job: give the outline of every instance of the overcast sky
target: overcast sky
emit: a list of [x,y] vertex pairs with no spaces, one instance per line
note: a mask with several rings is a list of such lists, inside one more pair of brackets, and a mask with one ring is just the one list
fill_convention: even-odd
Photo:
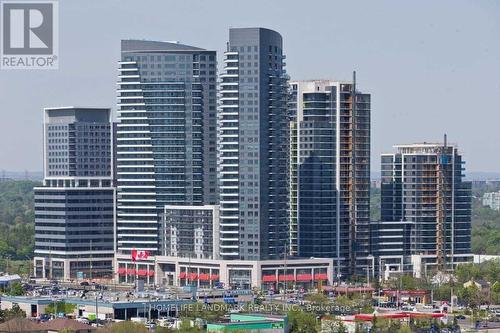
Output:
[[71,105],[115,107],[117,64],[121,39],[130,38],[177,41],[222,52],[228,37],[228,27],[263,26],[282,33],[288,73],[292,79],[350,79],[352,70],[357,70],[358,89],[372,94],[372,169],[379,170],[380,152],[392,151],[392,144],[441,140],[444,132],[448,133],[449,141],[457,143],[465,156],[468,171],[500,171],[500,1],[332,1],[251,0],[243,1],[172,0],[144,1],[108,0],[104,1],[62,0],[60,4],[60,70],[36,71],[30,70],[0,71],[0,170],[42,170],[42,111],[43,107]]

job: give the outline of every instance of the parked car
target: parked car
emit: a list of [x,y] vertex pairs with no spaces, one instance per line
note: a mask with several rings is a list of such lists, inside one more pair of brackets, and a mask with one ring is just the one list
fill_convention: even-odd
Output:
[[80,317],[76,319],[78,321],[84,324],[89,325],[90,323],[90,322],[87,318],[83,317]]
[[80,286],[89,286],[90,285],[89,282],[85,281],[84,281],[80,283]]
[[43,322],[49,321],[51,318],[51,316],[47,314],[41,314],[39,318],[40,321]]
[[152,330],[156,329],[156,324],[152,321],[147,322],[145,323],[145,327],[150,330]]

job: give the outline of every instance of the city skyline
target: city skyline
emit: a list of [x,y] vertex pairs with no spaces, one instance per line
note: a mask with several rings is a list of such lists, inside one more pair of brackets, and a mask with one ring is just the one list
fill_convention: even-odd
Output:
[[500,156],[498,152],[500,112],[500,1],[446,0],[435,2],[399,2],[392,0],[319,1],[306,3],[296,0],[213,1],[111,0],[104,1],[0,0],[0,105],[5,117],[0,126],[0,222],[5,232],[0,236],[0,329],[55,330],[192,332],[265,331],[280,333],[363,332],[477,331],[486,328],[500,331]]
[[[61,63],[58,71],[2,71],[0,77],[0,93],[5,111],[10,113],[9,121],[0,125],[0,148],[1,170],[41,170],[40,111],[43,107],[80,104],[115,108],[114,88],[120,38],[140,37],[160,40],[177,39],[188,44],[218,51],[219,76],[221,72],[221,58],[227,38],[227,28],[234,26],[265,26],[279,31],[285,39],[284,51],[287,55],[287,70],[293,80],[325,78],[348,80],[353,69],[359,72],[359,84],[374,95],[373,106],[372,171],[379,171],[379,154],[387,151],[394,143],[407,142],[437,141],[445,131],[453,142],[457,142],[468,162],[467,169],[471,171],[495,171],[500,169],[500,157],[495,151],[496,136],[494,106],[498,104],[498,75],[500,67],[495,60],[500,50],[498,45],[488,42],[498,33],[500,26],[493,16],[499,11],[499,5],[492,2],[473,3],[462,1],[434,4],[432,10],[405,3],[405,11],[401,8],[389,9],[387,1],[377,4],[363,3],[364,12],[376,14],[360,17],[365,21],[350,27],[351,15],[333,15],[334,20],[330,25],[327,14],[305,9],[299,13],[294,8],[283,8],[274,3],[265,6],[285,11],[290,19],[277,25],[270,13],[262,13],[258,20],[238,17],[221,20],[201,31],[162,11],[165,5],[158,3],[159,15],[136,7],[138,19],[127,24],[109,24],[110,12],[115,11],[120,14],[123,9],[114,2],[84,6],[70,3],[61,4]],[[200,11],[188,12],[203,23],[202,13],[214,13],[224,8],[200,3]],[[355,4],[329,3],[334,12],[354,12]],[[82,29],[84,14],[94,15],[92,28]],[[385,9],[390,14],[399,9],[399,15],[383,21],[378,13]],[[157,25],[155,29],[141,26],[148,16]],[[314,37],[303,38],[312,28],[307,26],[307,22],[314,22]],[[187,15],[189,6],[182,4],[174,4],[179,11]],[[16,145],[11,144],[13,135],[22,130],[27,134],[16,137]],[[243,7],[251,13],[255,12],[259,6],[254,4]],[[305,24],[294,27],[292,23],[300,17]],[[14,154],[19,148],[26,152],[21,155]],[[425,121],[433,116],[432,125]],[[444,23],[439,19],[446,15],[447,19]],[[99,48],[100,52],[92,52],[93,47]],[[489,98],[477,98],[481,93]],[[66,82],[73,82],[69,90]],[[454,119],[455,114],[464,115]],[[493,121],[484,122],[487,117]],[[18,94],[23,90],[23,98]]]
[[[221,282],[233,288],[272,287],[281,281],[294,281],[304,287],[312,287],[315,281],[327,281],[366,274],[368,279],[385,266],[384,275],[404,271],[407,266],[416,274],[429,265],[440,271],[453,270],[456,263],[471,262],[471,182],[462,182],[465,161],[453,144],[449,145],[445,134],[443,143],[418,143],[394,146],[398,154],[381,154],[381,219],[370,220],[371,93],[358,89],[355,70],[351,81],[291,81],[286,69],[284,40],[279,32],[263,27],[230,28],[219,82],[215,81],[216,52],[180,43],[122,39],[117,84],[117,123],[112,123],[110,109],[77,109],[73,107],[46,109],[44,184],[35,195],[41,204],[35,218],[37,243],[35,265],[45,279],[55,273],[65,279],[84,272],[75,270],[84,266],[93,277],[94,235],[111,233],[102,225],[87,239],[86,230],[72,229],[93,225],[92,212],[113,211],[114,270],[100,273],[121,282],[129,283],[141,280],[148,284],[188,285],[194,280],[199,288]],[[88,243],[89,247],[67,247],[81,251],[88,249],[90,259],[72,264],[68,258],[53,259],[54,240],[59,244],[56,250],[65,251],[64,235],[82,235],[75,243]],[[85,197],[105,187],[113,206],[103,207]],[[385,248],[386,238],[390,240],[401,230],[404,234],[399,248]],[[52,207],[52,202],[84,204],[76,207]],[[197,259],[212,259],[192,266],[192,255]],[[96,219],[109,222],[110,215],[103,213]],[[106,110],[106,118],[95,116],[97,110]],[[62,199],[59,188],[69,191]],[[397,220],[404,225],[403,229],[395,228]],[[325,260],[316,267],[315,258]],[[83,191],[72,197],[75,188]],[[297,266],[289,271],[289,263]],[[254,265],[265,265],[265,270]]]

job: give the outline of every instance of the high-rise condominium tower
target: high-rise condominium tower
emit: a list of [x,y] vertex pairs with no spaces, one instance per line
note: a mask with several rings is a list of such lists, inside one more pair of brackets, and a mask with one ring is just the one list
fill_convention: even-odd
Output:
[[165,205],[190,205],[213,204],[217,201],[216,104],[216,52],[172,42],[161,42],[138,40],[123,40],[121,47],[121,60],[119,64],[118,99],[118,119],[116,141],[117,152],[116,165],[117,189],[117,243],[119,252],[128,253],[133,249],[149,251],[153,254],[159,250],[159,222]]
[[291,94],[289,105],[292,120],[290,126],[290,241],[292,254],[305,257],[335,258],[337,274],[361,273],[368,263],[369,245],[370,126],[370,95],[356,91],[353,83],[330,81],[302,81],[291,83]]
[[114,254],[114,190],[112,182],[112,132],[109,109],[91,108],[61,107],[44,109],[44,185],[35,188],[35,245],[34,264],[36,277],[50,279],[76,279],[80,271],[85,278],[112,277],[112,262]]
[[[410,236],[404,239],[404,244],[398,244],[397,248],[405,249],[402,254],[407,256],[406,261],[410,260],[409,255],[421,255],[428,260],[427,266],[431,265],[435,268],[442,270],[451,269],[455,263],[469,260],[471,249],[471,183],[463,181],[464,174],[463,161],[462,157],[455,146],[446,144],[446,139],[444,143],[432,143],[397,145],[397,153],[383,154],[381,162],[382,179],[381,192],[381,220],[380,224],[384,230],[389,229],[384,226],[387,222],[403,221],[408,224]],[[384,239],[384,234],[380,232],[378,238],[374,241],[374,245],[381,244],[390,244],[390,235]],[[378,251],[381,255],[390,254],[384,246],[378,245]],[[390,264],[391,258],[385,256],[385,263]],[[403,261],[402,266],[410,263]]]
[[285,70],[282,36],[273,30],[261,28],[238,28],[230,29],[220,86],[219,141],[218,165],[220,188],[220,254],[222,259],[263,259],[283,257],[287,248],[288,236],[288,151],[287,76]]

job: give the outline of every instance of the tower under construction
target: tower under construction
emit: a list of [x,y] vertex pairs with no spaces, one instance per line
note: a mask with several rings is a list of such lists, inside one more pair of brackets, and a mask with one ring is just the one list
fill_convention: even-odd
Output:
[[[410,256],[419,256],[419,263],[426,271],[430,269],[442,271],[452,270],[455,264],[469,260],[471,251],[471,183],[464,181],[464,161],[456,146],[448,144],[445,136],[444,143],[431,143],[396,145],[397,153],[382,154],[381,173],[381,222],[372,224],[372,241],[381,261],[388,265],[398,262],[403,271],[405,266],[415,265],[415,257],[412,264]],[[404,222],[407,237],[403,237],[400,242],[391,242],[391,227],[400,228],[403,224],[393,224],[398,221]]]
[[355,274],[366,274],[365,269],[371,265],[369,242],[370,115],[370,95],[356,91],[355,82],[344,82],[317,80],[292,82],[289,103],[292,118],[290,130],[290,230],[291,254],[306,257],[335,258],[337,277]]

